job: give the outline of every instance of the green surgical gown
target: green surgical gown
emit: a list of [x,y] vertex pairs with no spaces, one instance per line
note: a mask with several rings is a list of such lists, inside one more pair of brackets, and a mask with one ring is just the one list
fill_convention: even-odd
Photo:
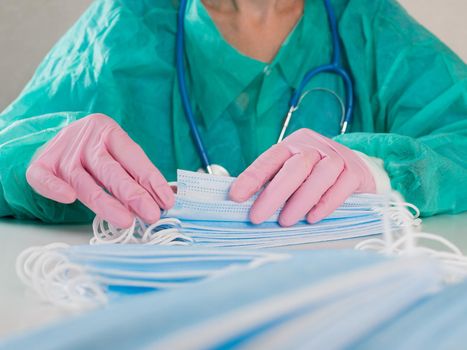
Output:
[[[63,205],[41,197],[26,183],[25,172],[35,152],[68,124],[91,113],[104,113],[115,119],[144,150],[168,180],[174,180],[177,168],[195,170],[201,167],[182,108],[176,79],[175,50],[177,0],[97,0],[47,55],[21,94],[0,116],[0,215],[39,219],[50,222],[74,222],[90,220],[92,214],[79,203]],[[454,213],[467,210],[467,65],[434,36],[414,20],[394,0],[332,0],[338,20],[343,63],[353,76],[356,94],[354,120],[348,134],[336,137],[340,120],[340,108],[334,96],[321,90],[313,90],[305,96],[289,127],[289,133],[302,127],[311,128],[354,149],[382,159],[393,187],[421,209],[422,214]],[[221,164],[233,175],[237,175],[261,153],[276,142],[291,93],[308,69],[330,62],[332,46],[325,9],[321,0],[307,0],[303,16],[286,39],[273,61],[267,64],[243,55],[224,40],[200,0],[190,0],[185,18],[188,87],[197,122],[213,163]],[[307,89],[320,88],[332,89],[343,97],[343,83],[335,75],[325,74],[311,81]]]

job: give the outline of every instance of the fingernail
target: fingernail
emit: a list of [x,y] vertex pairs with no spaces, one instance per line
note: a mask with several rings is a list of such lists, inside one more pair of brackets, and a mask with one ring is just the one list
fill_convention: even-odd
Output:
[[283,217],[282,214],[279,218],[279,224],[283,227],[288,227],[293,225],[299,220],[294,220],[293,218],[287,217]]
[[125,229],[130,227],[133,223],[135,216],[131,212],[124,209],[120,206],[115,204],[116,205],[108,205],[104,213],[104,219],[113,225],[119,228]]
[[321,220],[314,215],[308,215],[307,218],[307,222],[310,224],[314,224]]
[[143,217],[141,218],[148,224],[153,224],[159,220],[160,218],[160,211],[159,209],[156,211],[151,210],[150,212],[145,212]]
[[76,200],[76,194],[72,193],[67,191],[68,192],[63,192],[63,203],[66,204],[70,204],[75,202]]
[[153,224],[154,223],[160,219],[161,211],[159,207],[153,200],[148,198],[147,200],[141,201],[141,205],[138,209],[139,214],[140,213],[141,217],[145,222],[149,224]]
[[127,214],[123,215],[118,215],[118,217],[113,217],[112,220],[107,220],[115,226],[122,229],[126,229],[132,226],[134,219],[135,219],[133,215]]
[[251,191],[247,184],[240,187],[236,182],[234,182],[231,187],[229,193],[229,195],[230,199],[236,202],[243,202],[249,199],[249,193],[251,193]]
[[258,213],[257,210],[251,210],[250,213],[250,221],[254,224],[260,224],[265,221],[268,217],[269,216],[265,216],[263,212]]
[[155,189],[156,195],[160,198],[163,209],[170,209],[174,204],[175,200],[175,196],[173,191],[170,186],[166,185],[162,185]]
[[251,224],[252,223],[256,225],[261,224],[264,220],[261,219],[256,217],[250,217]]

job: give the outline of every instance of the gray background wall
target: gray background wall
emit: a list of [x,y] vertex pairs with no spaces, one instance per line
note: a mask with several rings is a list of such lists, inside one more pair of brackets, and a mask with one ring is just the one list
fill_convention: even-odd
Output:
[[[93,0],[0,0],[0,110],[4,109],[18,94],[33,73],[35,68],[54,43],[71,25]],[[467,62],[467,0],[400,0],[408,11],[443,40]]]

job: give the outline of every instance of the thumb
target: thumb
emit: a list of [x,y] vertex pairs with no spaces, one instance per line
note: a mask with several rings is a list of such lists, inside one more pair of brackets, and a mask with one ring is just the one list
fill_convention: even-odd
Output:
[[77,197],[76,191],[67,183],[63,180],[59,178],[49,169],[45,166],[34,161],[27,170],[26,175],[27,181],[32,188],[41,195],[45,197],[61,203],[68,204],[73,203]]

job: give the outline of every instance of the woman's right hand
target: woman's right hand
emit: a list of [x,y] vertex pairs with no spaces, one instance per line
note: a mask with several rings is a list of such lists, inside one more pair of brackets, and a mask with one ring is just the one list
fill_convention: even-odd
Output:
[[36,156],[27,170],[26,176],[28,182],[39,194],[55,201],[68,204],[78,199],[99,216],[119,228],[128,228],[133,222],[136,215],[147,223],[154,223],[159,219],[161,209],[168,209],[173,206],[175,200],[173,191],[163,176],[142,150],[114,120],[102,114],[93,114],[72,123],[61,130]]

